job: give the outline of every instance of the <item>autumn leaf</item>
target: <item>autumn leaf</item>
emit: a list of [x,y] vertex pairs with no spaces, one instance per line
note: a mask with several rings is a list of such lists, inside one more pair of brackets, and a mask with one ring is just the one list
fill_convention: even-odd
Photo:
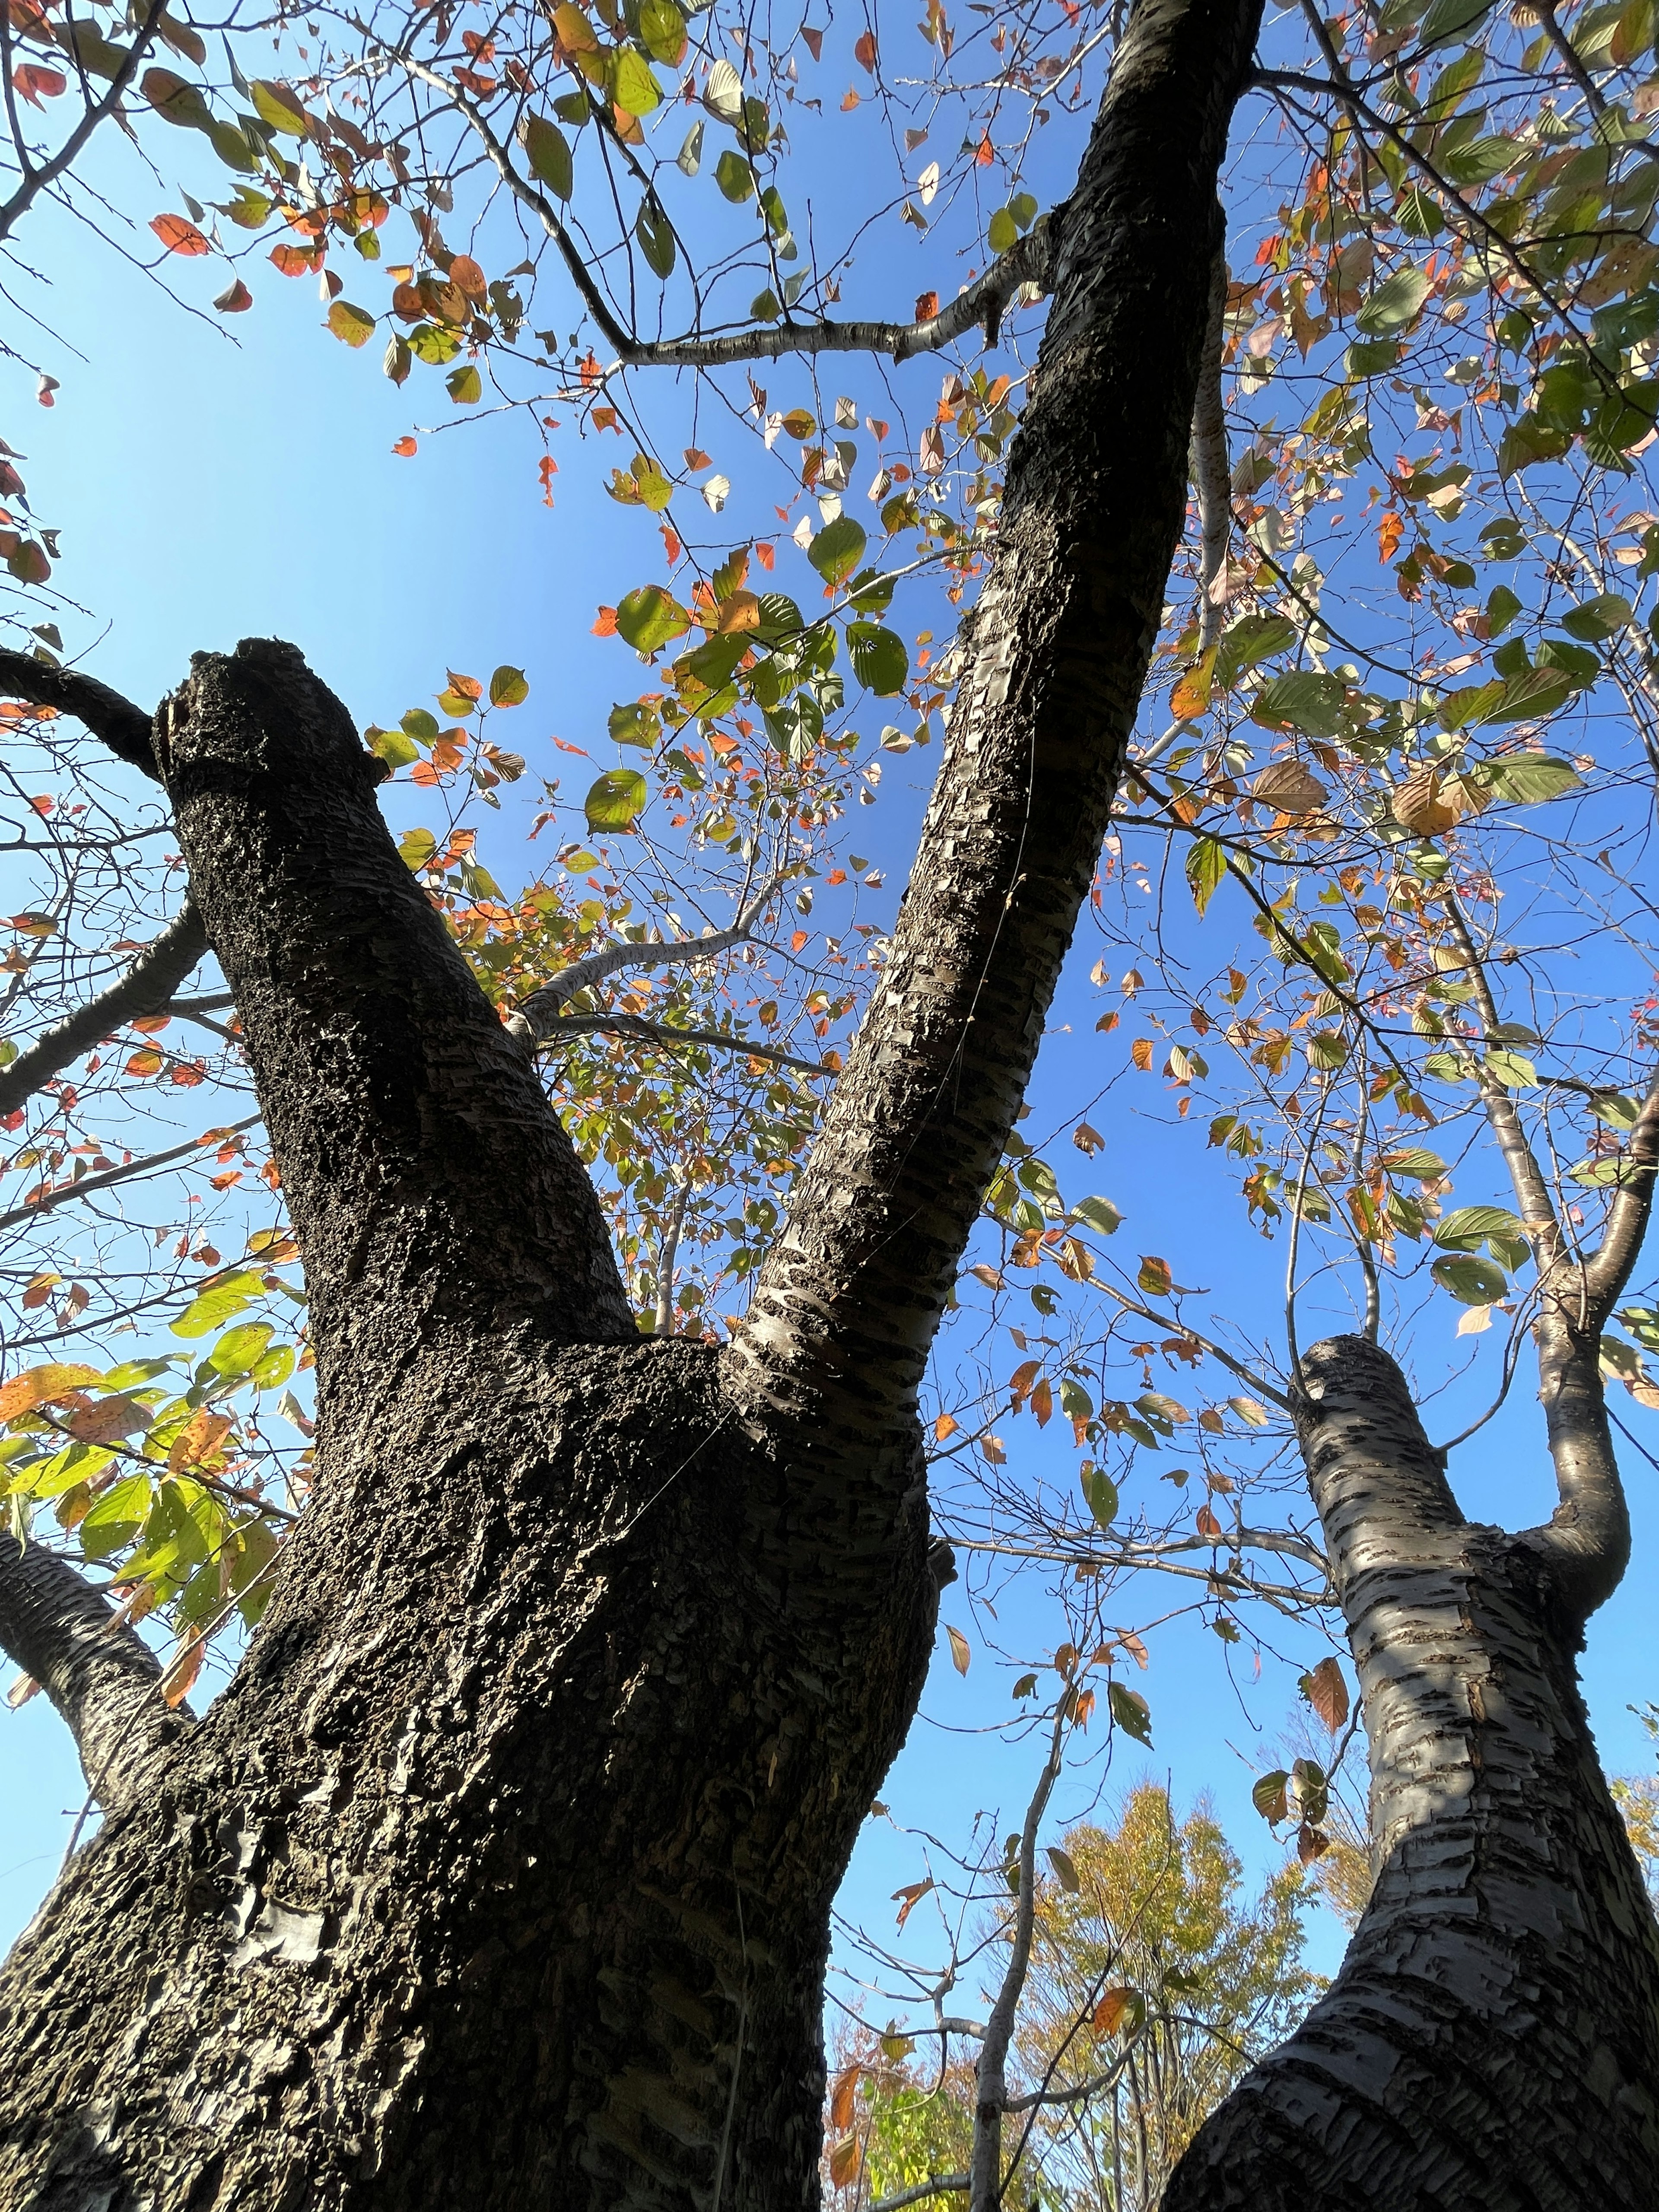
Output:
[[212,303],[216,311],[228,313],[246,312],[253,304],[252,295],[240,276],[216,296]]
[[197,1411],[169,1449],[167,1465],[170,1472],[177,1474],[199,1465],[209,1459],[234,1425],[232,1416],[212,1413],[204,1407]]
[[210,243],[196,224],[179,215],[163,214],[153,219],[149,226],[167,252],[188,257],[205,256],[211,252]]
[[96,1382],[100,1379],[96,1369],[80,1364],[54,1364],[29,1370],[0,1388],[0,1422],[8,1422],[66,1395],[70,1392]]
[[891,1893],[892,1899],[901,1905],[896,1917],[896,1925],[901,1930],[916,1904],[933,1889],[934,1883],[931,1877],[903,1887]]
[[947,1626],[946,1632],[953,1664],[958,1674],[965,1676],[969,1671],[971,1656],[970,1647],[965,1637],[954,1626]]
[[937,1418],[933,1425],[933,1432],[936,1442],[943,1443],[957,1430],[960,1424],[948,1413],[941,1413]]
[[1081,1882],[1074,1862],[1061,1847],[1048,1846],[1046,1853],[1063,1891],[1070,1895],[1080,1893]]
[[1097,2002],[1091,2016],[1091,2027],[1096,2034],[1109,2037],[1115,2036],[1127,2018],[1133,2014],[1144,2014],[1144,2002],[1138,1991],[1128,1986],[1120,1985],[1106,1990]]
[[1206,1504],[1200,1507],[1195,1517],[1195,1526],[1200,1535],[1212,1542],[1221,1539],[1223,1533],[1221,1523],[1209,1506]]
[[874,75],[877,67],[878,53],[876,39],[872,31],[866,30],[854,43],[854,58],[868,73]]
[[180,1643],[162,1675],[161,1686],[164,1702],[170,1708],[175,1708],[183,1702],[199,1675],[205,1652],[206,1637],[199,1633]]
[[1340,1730],[1348,1717],[1350,1704],[1348,1691],[1340,1662],[1334,1656],[1327,1656],[1308,1674],[1302,1678],[1301,1686],[1311,1705],[1334,1736]]
[[1150,1295],[1165,1297],[1170,1294],[1173,1285],[1172,1272],[1166,1260],[1152,1255],[1143,1255],[1140,1261],[1137,1279],[1139,1287]]
[[830,2120],[832,2128],[838,2133],[843,2134],[852,2127],[856,2112],[856,2092],[863,2069],[855,2063],[846,2068],[836,2078],[833,2087],[830,2103]]
[[862,2153],[860,2141],[855,2136],[848,2136],[835,2144],[830,2152],[829,2165],[831,2184],[837,2188],[848,2187],[858,2179],[862,2168]]

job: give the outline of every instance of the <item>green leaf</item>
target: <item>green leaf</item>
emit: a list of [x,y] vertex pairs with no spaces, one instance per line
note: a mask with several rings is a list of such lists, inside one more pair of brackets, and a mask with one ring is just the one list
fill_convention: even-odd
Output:
[[365,740],[370,750],[393,769],[407,765],[419,757],[419,749],[403,731],[387,731],[371,725],[364,732]]
[[1072,1208],[1070,1217],[1073,1221],[1084,1223],[1103,1235],[1114,1235],[1121,1224],[1121,1217],[1117,1208],[1103,1197],[1091,1194]]
[[1135,1740],[1149,1748],[1152,1745],[1150,1711],[1146,1699],[1138,1693],[1115,1681],[1109,1686],[1109,1703],[1113,1720]]
[[1346,687],[1340,679],[1304,669],[1275,678],[1262,686],[1251,708],[1252,720],[1270,729],[1289,725],[1303,733],[1323,738],[1337,735],[1341,727]]
[[635,49],[627,46],[617,53],[612,94],[616,106],[629,115],[639,117],[651,113],[662,102],[663,94],[647,58]]
[[1443,1249],[1474,1249],[1489,1236],[1513,1238],[1522,1234],[1522,1221],[1510,1210],[1492,1205],[1477,1205],[1454,1209],[1436,1226],[1432,1240]]
[[1029,228],[1038,213],[1038,202],[1030,192],[1023,191],[1015,195],[1009,204],[1008,210],[1022,232]]
[[1419,30],[1419,43],[1425,51],[1469,38],[1489,11],[1493,0],[1432,0]]
[[908,676],[908,654],[902,639],[891,630],[867,622],[854,622],[848,626],[847,639],[853,670],[859,681],[875,696],[892,696],[901,692]]
[[1437,1155],[1422,1147],[1407,1147],[1389,1152],[1383,1156],[1382,1164],[1390,1172],[1423,1181],[1437,1180],[1446,1172],[1446,1163]]
[[309,120],[301,104],[288,87],[270,81],[256,81],[251,85],[249,95],[259,117],[273,132],[302,137],[309,132]]
[[1119,1495],[1115,1486],[1109,1475],[1093,1462],[1085,1460],[1079,1469],[1079,1480],[1085,1499],[1094,1519],[1103,1528],[1109,1528],[1119,1508]]
[[423,828],[417,828],[404,832],[398,842],[399,854],[412,872],[417,872],[428,866],[437,848],[437,842],[432,832]]
[[1510,424],[1499,443],[1498,459],[1499,478],[1504,480],[1519,471],[1543,460],[1559,459],[1572,442],[1569,433],[1540,422],[1535,414],[1524,414]]
[[721,192],[731,203],[740,204],[753,195],[756,189],[755,173],[750,162],[732,149],[728,148],[722,152],[715,166],[715,179]]
[[1468,1255],[1435,1261],[1431,1271],[1436,1281],[1462,1304],[1473,1306],[1492,1304],[1503,1297],[1509,1287],[1507,1279],[1501,1270],[1484,1261]]
[[234,1328],[222,1335],[209,1356],[209,1364],[217,1374],[227,1377],[245,1374],[255,1367],[265,1353],[275,1331],[269,1322],[253,1322]]
[[673,0],[642,0],[639,14],[640,36],[648,52],[667,67],[678,67],[684,54],[687,44],[686,21]]
[[547,185],[557,198],[568,201],[574,190],[574,166],[570,146],[557,125],[536,114],[526,116],[520,126],[520,135],[532,175]]
[[808,549],[808,559],[829,585],[835,586],[852,573],[862,555],[867,541],[866,531],[852,516],[844,514],[834,520],[813,538]]
[[1185,871],[1198,915],[1202,917],[1211,899],[1227,873],[1226,853],[1218,841],[1212,836],[1200,836],[1190,844],[1185,863]]
[[213,1280],[198,1293],[183,1315],[170,1325],[173,1333],[186,1339],[199,1337],[218,1328],[263,1293],[264,1283],[260,1273],[241,1269]]
[[1356,326],[1367,336],[1380,337],[1406,329],[1416,320],[1430,291],[1430,281],[1425,270],[1409,263],[1396,269],[1362,306],[1355,318]]
[[992,253],[997,255],[1004,254],[1017,243],[1020,230],[1011,209],[1006,207],[996,211],[991,217],[988,230],[988,244]]
[[167,69],[156,67],[146,71],[139,87],[145,99],[163,118],[178,126],[207,131],[214,119],[200,89]]
[[1218,643],[1212,679],[1224,689],[1231,689],[1243,671],[1285,650],[1293,643],[1297,634],[1293,624],[1280,615],[1251,613],[1230,628]]
[[1286,1788],[1290,1777],[1286,1770],[1276,1770],[1260,1778],[1253,1786],[1251,1796],[1255,1808],[1272,1824],[1286,1819],[1288,1811]]
[[331,303],[326,317],[326,326],[334,336],[354,349],[362,347],[372,335],[376,326],[375,318],[366,311],[343,299],[337,299]]
[[1595,1094],[1588,1101],[1589,1109],[1593,1115],[1616,1130],[1627,1131],[1633,1127],[1640,1111],[1640,1101],[1633,1096],[1607,1091]]
[[641,501],[652,512],[659,512],[667,507],[672,496],[672,486],[654,459],[642,453],[635,453],[632,465],[632,474]]
[[622,769],[605,772],[592,785],[583,805],[589,827],[597,831],[630,830],[647,803],[648,791],[645,777],[637,769]]
[[752,319],[763,323],[776,321],[781,314],[781,308],[775,292],[769,287],[756,295],[750,303],[750,313]]
[[400,727],[404,733],[422,746],[428,746],[436,740],[440,733],[440,726],[435,717],[426,709],[416,708],[406,711],[400,720]]
[[1523,1054],[1505,1049],[1492,1049],[1486,1054],[1485,1066],[1486,1075],[1507,1090],[1536,1088],[1537,1078],[1534,1062]]
[[489,694],[492,706],[510,708],[524,702],[529,694],[528,682],[522,671],[515,667],[504,665],[496,668],[490,678]]
[[482,397],[482,381],[478,369],[472,363],[465,363],[452,372],[446,380],[447,388],[453,403],[459,405],[476,404]]
[[653,584],[640,587],[626,594],[616,609],[617,633],[638,652],[653,653],[671,640],[684,634],[690,627],[690,616],[664,587]]
[[1542,803],[1578,786],[1580,779],[1570,763],[1540,756],[1511,755],[1486,764],[1482,780],[1498,798],[1516,804]]
[[635,233],[650,268],[659,277],[665,280],[672,273],[676,261],[676,241],[672,226],[653,192],[641,203],[635,223]]
[[616,704],[608,719],[608,732],[615,742],[653,750],[660,733],[660,720],[655,710],[640,702]]
[[1626,629],[1633,619],[1630,600],[1617,593],[1603,593],[1569,611],[1562,617],[1562,627],[1574,638],[1593,643],[1601,641]]
[[699,173],[704,136],[704,124],[699,119],[692,124],[676,158],[676,167],[686,176],[694,177]]

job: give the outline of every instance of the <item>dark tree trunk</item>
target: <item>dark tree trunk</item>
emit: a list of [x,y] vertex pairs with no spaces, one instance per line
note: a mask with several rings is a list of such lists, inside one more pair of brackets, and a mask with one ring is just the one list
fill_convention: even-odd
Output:
[[318,1480],[270,1608],[233,1682],[180,1746],[161,1746],[15,1950],[0,1984],[0,2201],[9,2212],[524,2212],[535,2206],[775,2212],[816,2198],[823,2072],[819,2016],[830,1905],[859,1825],[915,1711],[936,1616],[915,1388],[982,1194],[1013,1120],[1108,817],[1183,514],[1187,448],[1216,234],[1215,179],[1254,35],[1258,0],[1140,0],[1070,207],[1036,394],[1012,458],[1006,527],[892,956],[744,1331],[728,1349],[636,1336],[594,1199],[522,1047],[494,1016],[379,820],[374,770],[341,708],[285,646],[206,657],[158,719],[156,743],[198,909],[233,992],[306,1262],[319,1366]]
[[1304,1363],[1303,1447],[1358,1673],[1371,1759],[1371,1828],[1379,1866],[1372,1894],[1335,1982],[1290,2040],[1251,2073],[1199,2135],[1172,2179],[1164,2212],[1650,2212],[1659,2203],[1659,1929],[1596,1758],[1573,1668],[1587,1609],[1616,1581],[1620,1553],[1585,1592],[1579,1514],[1571,1498],[1549,1527],[1516,1535],[1463,1521],[1395,1363],[1361,1337],[1319,1345]]

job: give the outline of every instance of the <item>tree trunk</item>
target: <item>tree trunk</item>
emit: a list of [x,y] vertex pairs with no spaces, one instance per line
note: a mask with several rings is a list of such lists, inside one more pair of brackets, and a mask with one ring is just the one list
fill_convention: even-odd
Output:
[[223,1695],[118,1803],[15,1950],[0,1982],[0,2201],[12,2212],[522,2212],[528,2207],[775,2212],[816,2200],[823,2074],[819,2019],[830,1902],[861,1820],[920,1695],[937,1610],[915,1392],[937,1322],[1020,1099],[1114,795],[1184,509],[1188,440],[1216,234],[1215,179],[1254,38],[1259,0],[1140,0],[1071,204],[1037,391],[1011,461],[1006,527],[892,956],[743,1332],[728,1348],[637,1336],[592,1192],[521,1045],[495,1016],[380,822],[374,763],[292,647],[257,643],[206,657],[158,718],[156,744],[198,910],[233,992],[307,1273],[319,1395],[315,1489],[266,1617]]
[[1515,1535],[1463,1521],[1395,1363],[1361,1337],[1319,1345],[1304,1361],[1303,1448],[1358,1674],[1370,1754],[1376,1886],[1336,1980],[1291,2039],[1251,2073],[1195,2139],[1171,2182],[1164,2212],[1583,2212],[1597,2206],[1644,2212],[1659,2204],[1659,1936],[1625,1831],[1598,1765],[1573,1668],[1585,1614],[1573,1553],[1557,1550],[1571,1505],[1547,1528]]

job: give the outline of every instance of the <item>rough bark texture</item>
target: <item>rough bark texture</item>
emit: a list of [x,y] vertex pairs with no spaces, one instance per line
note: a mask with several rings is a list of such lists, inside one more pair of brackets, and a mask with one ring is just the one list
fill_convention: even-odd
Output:
[[319,1383],[317,1486],[270,1611],[228,1689],[77,1860],[0,1978],[0,2202],[11,2212],[780,2211],[815,2200],[823,2078],[819,2019],[830,1903],[865,1811],[915,1710],[937,1609],[915,1389],[981,1198],[1013,1119],[1108,816],[1183,513],[1188,436],[1215,234],[1215,175],[1255,31],[1256,0],[1140,0],[1072,206],[1036,401],[1014,447],[1006,526],[892,958],[741,1338],[728,1350],[636,1336],[594,1199],[520,1042],[494,1015],[378,819],[374,770],[339,706],[285,646],[206,657],[158,718],[156,746],[198,905],[235,1002],[308,1273]]
[[1172,2180],[1164,2212],[1553,2212],[1659,2206],[1659,1936],[1626,1833],[1597,1763],[1573,1668],[1584,1614],[1565,1594],[1538,1530],[1516,1536],[1463,1521],[1397,1367],[1385,1352],[1355,1336],[1319,1345],[1304,1360],[1304,1451],[1358,1674],[1372,1762],[1371,1825],[1380,1863],[1375,1890],[1335,1982],[1290,2041],[1252,2072],[1197,2138]]
[[1010,1128],[1105,825],[1179,531],[1225,128],[1255,37],[1256,0],[1140,0],[1069,212],[1037,398],[1014,447],[1006,528],[891,960],[743,1337],[729,1349],[637,1337],[592,1194],[520,1042],[493,1014],[378,818],[375,770],[337,702],[286,645],[204,658],[157,720],[157,751],[207,935],[233,993],[311,1284],[319,1392],[317,1485],[268,1614],[228,1691],[80,1855],[0,1979],[0,2203],[23,2212],[523,2212],[528,2207],[775,2212],[817,2199],[826,1917],[859,1824],[915,1711],[937,1613],[915,1389],[979,1202]]

